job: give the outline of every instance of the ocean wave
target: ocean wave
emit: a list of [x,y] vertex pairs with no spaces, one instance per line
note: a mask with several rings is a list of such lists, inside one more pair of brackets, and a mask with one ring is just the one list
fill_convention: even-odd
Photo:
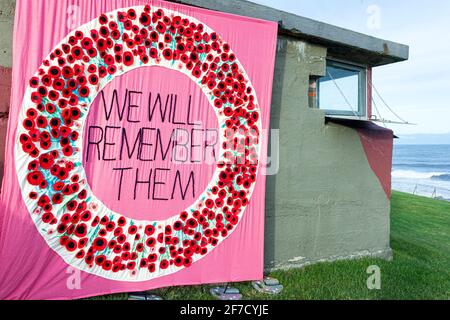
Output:
[[411,162],[394,162],[392,166],[396,167],[409,169],[407,168],[426,168],[431,169],[435,168],[439,170],[447,171],[450,170],[450,163],[435,163],[431,164],[427,163]]
[[436,175],[431,177],[432,180],[446,181],[450,181],[450,174],[442,174],[440,175]]
[[409,170],[396,170],[392,172],[392,176],[393,178],[414,179],[428,179],[444,181],[450,181],[450,173],[442,172],[421,172]]

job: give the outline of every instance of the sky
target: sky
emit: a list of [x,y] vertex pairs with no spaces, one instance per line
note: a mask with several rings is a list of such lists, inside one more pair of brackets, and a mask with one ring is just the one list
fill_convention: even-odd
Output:
[[[419,0],[308,0],[251,0],[254,2],[306,17],[377,37],[409,45],[410,49],[410,57],[408,61],[380,67],[374,69],[373,83],[389,106],[402,118],[417,125],[389,125],[397,135],[422,134],[439,134],[450,133],[450,0],[435,0],[431,1]],[[375,100],[382,118],[390,120],[399,121],[379,100]]]

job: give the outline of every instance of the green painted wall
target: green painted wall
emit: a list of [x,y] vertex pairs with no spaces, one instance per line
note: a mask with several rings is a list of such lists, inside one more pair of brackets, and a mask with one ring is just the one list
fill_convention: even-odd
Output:
[[15,4],[15,0],[0,0],[0,66],[7,67],[12,67],[12,39],[13,27]]
[[368,255],[390,257],[391,253],[389,245],[389,221],[390,203],[378,180],[369,165],[357,132],[349,128],[333,124],[325,125],[324,112],[308,107],[308,83],[310,75],[324,75],[325,69],[326,49],[295,40],[279,36],[278,45],[271,116],[271,129],[279,129],[280,142],[279,171],[277,175],[268,177],[267,184],[265,248],[266,264],[268,268],[280,268],[303,265],[323,260],[330,260]]
[[[278,44],[271,117],[271,128],[280,130],[280,168],[277,175],[268,177],[267,184],[265,252],[267,268],[296,266],[300,266],[322,260],[329,260],[367,255],[390,256],[389,239],[389,202],[377,178],[370,168],[357,133],[353,130],[342,126],[324,124],[324,114],[319,110],[313,110],[308,107],[308,80],[310,75],[323,75],[325,66],[326,49],[280,36]],[[0,0],[0,67],[11,67],[12,42],[11,38],[14,15],[14,0]],[[3,173],[1,160],[4,152],[4,143],[7,118],[0,119],[0,177]],[[6,112],[9,100],[2,97],[0,112]],[[8,84],[0,83],[4,88]]]

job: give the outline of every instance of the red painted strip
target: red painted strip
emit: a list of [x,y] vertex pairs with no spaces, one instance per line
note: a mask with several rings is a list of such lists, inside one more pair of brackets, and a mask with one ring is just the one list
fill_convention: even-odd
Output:
[[391,196],[391,175],[392,165],[393,143],[393,133],[390,129],[385,129],[375,125],[370,128],[360,128],[356,129],[358,133],[370,166],[378,178],[389,200]]

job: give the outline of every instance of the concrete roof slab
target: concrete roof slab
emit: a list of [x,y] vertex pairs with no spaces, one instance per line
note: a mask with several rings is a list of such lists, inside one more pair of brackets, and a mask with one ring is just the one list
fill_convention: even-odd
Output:
[[342,58],[371,66],[380,66],[409,59],[409,46],[381,39],[332,25],[296,15],[244,0],[213,1],[209,0],[170,0],[170,1],[227,13],[242,15],[254,18],[278,22],[280,26],[280,33],[327,47],[330,55],[338,58]]

